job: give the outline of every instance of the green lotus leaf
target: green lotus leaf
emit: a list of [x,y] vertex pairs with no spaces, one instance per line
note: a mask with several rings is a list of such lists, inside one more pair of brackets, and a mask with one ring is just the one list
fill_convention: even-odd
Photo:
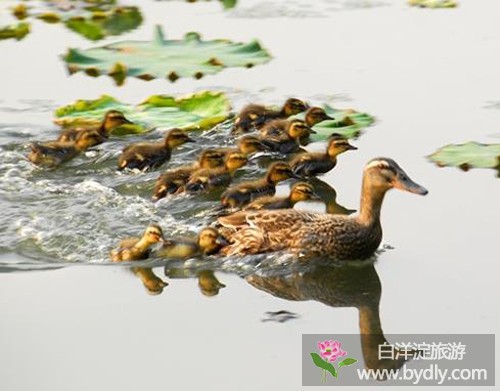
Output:
[[415,6],[426,8],[453,8],[458,6],[458,3],[454,0],[408,0],[409,5],[414,6]]
[[[207,41],[202,41],[197,33],[189,33],[181,40],[165,40],[161,27],[157,26],[154,39],[148,42],[134,41],[123,41],[101,47],[92,48],[87,50],[71,49],[64,57],[70,72],[84,71],[91,75],[107,74],[113,77],[119,86],[123,81],[123,76],[131,76],[147,80],[165,77],[172,81],[176,80],[181,77],[193,77],[198,79],[207,74],[215,74],[227,67],[250,67],[270,61],[270,56],[256,40],[246,44],[242,43],[235,43],[223,39]],[[122,70],[120,79],[115,77],[115,71],[119,66]]]
[[209,128],[227,119],[230,113],[230,106],[228,98],[221,92],[204,91],[178,98],[165,95],[155,95],[136,105],[124,103],[110,96],[104,95],[95,100],[79,100],[69,105],[58,108],[55,113],[55,122],[64,127],[87,125],[96,125],[100,122],[107,111],[113,109],[122,111],[135,125],[125,125],[113,130],[113,134],[118,135],[142,133],[157,127],[168,129],[175,127],[190,130],[197,130]]
[[453,144],[447,145],[439,149],[428,157],[440,167],[449,166],[458,167],[466,171],[471,168],[495,168],[500,170],[500,144],[483,144],[475,142],[468,142],[468,143],[456,145]]
[[30,31],[30,24],[22,22],[20,23],[0,28],[0,40],[11,39],[22,40]]
[[136,28],[142,23],[142,15],[137,7],[121,6],[117,5],[116,0],[74,0],[70,1],[50,0],[33,0],[29,1],[25,0],[13,8],[13,15],[20,19],[28,17],[34,17],[42,20],[48,23],[63,23],[66,27],[75,32],[90,40],[99,40],[109,36],[118,35]]
[[[363,129],[373,124],[375,120],[369,114],[358,112],[352,109],[336,109],[328,105],[322,105],[327,114],[336,119],[323,121],[315,125],[313,128],[317,133],[310,136],[311,141],[322,141],[328,139],[332,134],[336,133],[348,138],[354,138],[358,136]],[[293,117],[303,119],[305,113],[300,114]]]

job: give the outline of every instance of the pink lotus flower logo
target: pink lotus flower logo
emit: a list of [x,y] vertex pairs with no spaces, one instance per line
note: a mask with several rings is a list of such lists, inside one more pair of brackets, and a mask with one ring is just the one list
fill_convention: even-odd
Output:
[[322,369],[322,382],[327,382],[327,377],[326,373],[328,372],[335,378],[337,378],[339,369],[344,366],[349,366],[356,363],[358,361],[353,358],[346,358],[339,362],[337,369],[331,363],[336,361],[337,358],[346,356],[347,352],[341,349],[341,342],[334,340],[327,340],[322,342],[318,341],[318,347],[320,354],[314,353],[310,353],[314,364],[318,367]]
[[323,342],[318,342],[318,347],[320,351],[320,356],[324,359],[329,362],[334,362],[339,357],[346,356],[347,352],[341,349],[341,343],[337,341],[328,340]]

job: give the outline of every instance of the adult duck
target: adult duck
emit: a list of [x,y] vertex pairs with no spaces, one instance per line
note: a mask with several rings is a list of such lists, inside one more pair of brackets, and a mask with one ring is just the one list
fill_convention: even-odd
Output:
[[357,216],[333,215],[300,211],[289,209],[273,211],[242,211],[217,219],[224,228],[222,233],[231,244],[222,250],[228,255],[253,254],[284,250],[297,254],[307,254],[319,256],[328,256],[337,260],[348,260],[365,259],[371,256],[381,243],[382,231],[380,220],[380,213],[384,197],[388,190],[395,188],[426,196],[427,190],[410,179],[400,166],[394,160],[387,158],[375,158],[364,167],[360,212]]

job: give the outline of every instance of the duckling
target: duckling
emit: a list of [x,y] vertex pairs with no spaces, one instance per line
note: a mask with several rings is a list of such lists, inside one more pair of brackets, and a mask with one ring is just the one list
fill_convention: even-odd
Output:
[[255,210],[266,209],[268,210],[293,208],[295,204],[301,201],[316,200],[321,200],[321,198],[315,193],[313,188],[310,184],[303,182],[298,182],[292,186],[290,193],[287,197],[277,197],[267,196],[256,199],[244,208],[244,210]]
[[251,135],[247,135],[242,137],[238,140],[236,148],[221,148],[217,150],[226,154],[233,152],[240,152],[248,156],[249,156],[257,152],[263,152],[271,150],[259,137]]
[[[311,128],[315,125],[325,120],[334,120],[334,118],[329,116],[325,111],[325,110],[319,107],[310,107],[306,112],[304,119],[305,124]],[[281,119],[277,119],[269,122],[258,130],[262,133],[261,134],[265,132],[268,135],[273,134],[273,135],[281,133],[280,131],[286,132],[289,127],[292,120]]]
[[[312,129],[302,120],[296,119],[290,121],[284,121],[280,120],[271,122],[264,127],[261,131],[261,135],[260,137],[263,143],[268,146],[271,151],[286,154],[299,151],[300,149],[300,142],[316,132]],[[281,130],[282,125],[285,129],[285,131]]]
[[335,167],[337,163],[337,156],[342,153],[349,150],[357,150],[357,147],[350,144],[346,138],[337,134],[333,134],[329,142],[325,153],[304,153],[299,155],[292,160],[290,164],[294,173],[299,176],[304,177],[314,176],[326,173]]
[[286,101],[281,110],[275,110],[267,108],[264,106],[253,104],[248,105],[243,108],[236,118],[234,125],[231,131],[232,134],[251,131],[253,127],[258,128],[262,127],[267,122],[271,120],[280,118],[284,119],[304,111],[308,108],[307,103],[295,98],[291,98]]
[[265,177],[251,182],[244,182],[229,188],[221,196],[221,202],[223,206],[232,208],[245,206],[256,198],[270,195],[273,196],[276,191],[276,184],[287,179],[295,177],[289,165],[283,162],[278,162],[272,164],[269,168]]
[[163,257],[171,259],[185,259],[201,255],[213,255],[219,252],[219,251],[223,246],[228,244],[222,236],[220,236],[218,230],[212,227],[206,227],[201,230],[197,238],[168,239],[164,241],[162,247],[157,250],[154,254],[154,257]]
[[297,254],[303,254],[317,256],[327,256],[337,260],[349,260],[366,259],[373,255],[382,240],[382,230],[380,220],[380,213],[385,193],[392,188],[396,188],[424,196],[429,192],[425,188],[411,180],[403,170],[394,160],[387,158],[377,158],[368,162],[364,168],[360,211],[359,215],[349,216],[299,211],[294,209],[251,211],[240,211],[228,216],[220,217],[217,221],[223,226],[219,231],[231,243],[222,250],[227,255],[261,253],[284,250]]
[[231,152],[226,158],[224,167],[220,167],[211,169],[199,169],[193,173],[185,187],[185,191],[194,192],[207,191],[217,187],[226,186],[231,183],[233,174],[236,170],[244,166],[248,160],[244,154],[240,152]]
[[123,150],[119,158],[118,165],[119,170],[122,170],[126,168],[144,170],[153,169],[158,167],[170,160],[172,150],[177,147],[187,142],[196,142],[184,132],[180,129],[174,128],[165,135],[164,141],[153,143],[139,143],[126,146]]
[[336,119],[332,117],[327,114],[323,108],[319,107],[311,107],[306,111],[304,119],[307,125],[311,127],[323,121],[328,120],[334,120]]
[[63,130],[59,136],[57,140],[60,141],[70,141],[75,140],[78,133],[82,131],[89,130],[98,130],[103,137],[103,141],[108,139],[113,129],[122,125],[127,124],[132,124],[132,122],[127,119],[122,112],[115,110],[109,110],[105,115],[101,123],[98,127],[78,127],[70,129]]
[[155,184],[154,193],[152,199],[156,201],[164,197],[168,194],[174,194],[189,181],[190,176],[198,169],[210,169],[224,166],[224,153],[218,150],[210,149],[202,152],[196,162],[192,164],[179,167],[174,169],[168,170],[159,176]]
[[32,143],[30,146],[31,151],[28,155],[28,159],[36,165],[53,168],[74,158],[87,149],[103,142],[104,138],[97,130],[86,130],[78,133],[77,138],[73,141],[66,142],[60,141],[52,141],[41,143]]
[[163,240],[163,233],[161,227],[153,223],[152,225],[148,226],[142,237],[143,238],[128,238],[121,241],[118,248],[111,251],[110,255],[113,262],[142,260],[148,258],[150,253],[151,246]]

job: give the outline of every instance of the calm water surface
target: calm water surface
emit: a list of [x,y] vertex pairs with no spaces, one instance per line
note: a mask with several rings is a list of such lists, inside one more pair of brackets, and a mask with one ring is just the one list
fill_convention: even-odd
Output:
[[[120,89],[105,77],[93,79],[81,74],[68,77],[59,56],[69,47],[88,47],[93,45],[61,27],[34,22],[32,33],[23,42],[0,42],[0,160],[0,223],[0,376],[3,390],[70,390],[109,389],[132,390],[140,388],[290,390],[301,389],[301,333],[359,333],[358,314],[367,310],[384,333],[497,333],[499,324],[498,299],[499,182],[493,171],[464,172],[433,167],[424,157],[446,143],[468,141],[499,142],[500,110],[486,106],[500,99],[498,80],[500,36],[497,19],[499,2],[462,0],[459,9],[430,11],[410,8],[402,1],[272,1],[241,1],[236,9],[225,14],[217,2],[198,3],[139,1],[146,22],[126,38],[149,39],[155,24],[162,24],[171,38],[196,29],[206,38],[259,39],[275,58],[269,64],[248,70],[231,69],[198,81],[181,79],[174,85],[159,79],[148,83],[131,79]],[[156,173],[128,176],[114,171],[115,158],[125,142],[116,140],[54,172],[35,170],[24,158],[28,141],[53,137],[59,129],[51,123],[53,108],[80,98],[94,99],[104,92],[133,103],[155,93],[181,94],[208,88],[227,91],[236,110],[249,101],[277,103],[290,96],[368,111],[379,121],[354,142],[360,150],[342,156],[336,169],[322,179],[336,189],[336,201],[345,208],[357,210],[362,168],[366,161],[377,156],[393,157],[415,180],[430,189],[427,198],[394,191],[387,197],[383,212],[384,243],[393,248],[380,253],[374,265],[337,269],[292,264],[284,259],[203,261],[165,267],[152,264],[153,270],[109,265],[106,252],[124,235],[140,233],[147,222],[158,221],[168,233],[180,234],[196,229],[211,219],[203,210],[216,203],[211,198],[183,198],[152,204],[148,199]],[[158,277],[170,283],[159,296],[148,295],[143,284],[156,284]],[[224,143],[223,133],[210,132],[200,135],[204,145]],[[297,317],[281,323],[267,312],[288,311]],[[180,163],[194,154],[186,148],[176,155],[171,163]],[[215,296],[204,295],[199,285],[213,294],[218,282],[225,284]],[[261,170],[256,164],[245,171],[250,176]],[[323,211],[323,204],[308,206]]]

